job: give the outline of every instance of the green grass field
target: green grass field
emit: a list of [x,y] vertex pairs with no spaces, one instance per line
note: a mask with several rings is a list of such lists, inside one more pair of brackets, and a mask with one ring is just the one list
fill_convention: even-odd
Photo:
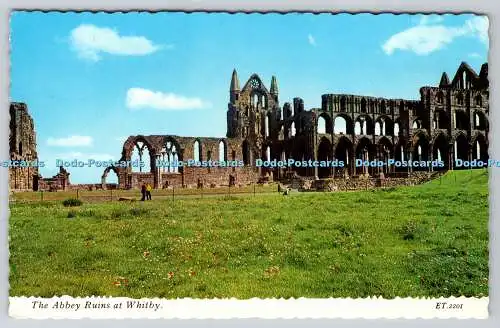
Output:
[[428,296],[488,296],[488,172],[483,170],[449,172],[442,178],[420,186],[370,191],[327,193],[294,193],[287,197],[278,194],[235,197],[198,198],[129,203],[118,202],[84,203],[81,207],[66,208],[60,202],[11,204],[10,233],[10,295],[51,297],[55,295],[85,296],[98,295],[135,297],[200,298],[343,297],[382,296],[386,298]]
[[[13,193],[12,198],[15,202],[52,201],[61,201],[68,198],[78,198],[90,202],[99,202],[117,200],[121,197],[133,198],[138,200],[142,197],[139,189],[132,189],[130,190],[96,190],[92,191],[78,190],[69,190],[53,192],[42,191],[38,192],[19,192]],[[202,189],[192,188],[156,189],[152,191],[152,197],[157,198],[186,197],[200,197],[218,195],[236,195],[266,193],[277,192],[278,186],[275,182],[268,184],[256,184],[241,186],[206,188]]]

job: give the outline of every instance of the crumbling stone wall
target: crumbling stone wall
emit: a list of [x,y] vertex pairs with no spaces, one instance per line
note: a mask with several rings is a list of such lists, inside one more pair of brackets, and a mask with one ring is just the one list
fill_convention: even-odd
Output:
[[40,176],[39,183],[39,190],[50,191],[67,190],[71,190],[71,184],[69,178],[70,174],[67,170],[62,167],[60,167],[57,174],[50,178],[41,178]]
[[312,181],[304,178],[303,181],[300,185],[300,190],[307,191],[344,191],[365,190],[377,188],[388,188],[400,186],[411,186],[421,184],[429,181],[439,176],[442,172],[414,172],[405,177],[390,177],[380,178],[374,177],[358,178],[360,177],[344,179],[339,178],[331,179],[324,179]]
[[[311,160],[342,160],[346,165],[345,170],[349,176],[386,174],[407,171],[404,167],[377,168],[355,167],[356,159],[370,160],[425,161],[441,160],[445,166],[442,170],[461,169],[455,165],[455,158],[467,161],[475,159],[488,161],[489,101],[488,63],[483,64],[478,75],[467,63],[462,62],[451,81],[444,72],[438,86],[425,86],[418,90],[420,100],[408,100],[345,94],[323,94],[321,108],[305,109],[304,101],[297,97],[280,107],[278,100],[277,80],[273,77],[270,92],[266,89],[258,76],[254,74],[240,91],[236,71],[232,76],[230,88],[230,100],[228,106],[228,137],[240,137],[248,143],[248,158]],[[293,167],[296,173],[303,177],[328,178],[338,174],[337,170],[325,168]],[[272,100],[267,107],[264,102],[251,103],[252,96],[256,94]],[[283,176],[284,170],[276,170],[274,177],[280,180]],[[345,130],[340,130],[339,119],[344,119]],[[409,171],[427,170],[427,168],[414,168]],[[320,130],[320,121],[324,126]]]
[[[38,156],[36,148],[36,134],[33,119],[29,113],[27,105],[23,103],[15,102],[10,104],[10,134],[9,138],[10,160],[28,161],[31,162],[38,160]],[[38,180],[39,178],[38,169],[35,165],[30,167],[9,167],[9,188],[12,190],[29,190],[38,189]]]
[[[442,170],[454,169],[454,159],[471,160],[488,160],[489,100],[488,64],[483,64],[478,75],[467,63],[462,63],[451,81],[444,72],[438,86],[420,88],[420,100],[395,99],[343,94],[323,94],[321,108],[306,109],[303,99],[296,97],[280,106],[277,77],[272,77],[269,90],[257,74],[252,74],[241,89],[236,70],[231,78],[227,116],[227,133],[225,138],[205,137],[183,137],[172,135],[130,136],[124,143],[120,161],[131,161],[135,149],[150,162],[150,168],[136,173],[131,167],[107,167],[101,178],[100,188],[138,189],[144,182],[157,188],[182,187],[195,188],[214,186],[241,185],[271,180],[285,181],[290,170],[304,179],[302,189],[311,189],[321,179],[334,178],[335,183],[326,189],[354,190],[385,184],[414,183],[412,174],[420,170],[425,173],[429,168],[397,168],[355,167],[356,159],[385,161],[391,158],[401,161],[430,161],[440,159],[446,164]],[[34,125],[25,104],[12,103],[10,110],[11,118],[11,135],[9,141],[12,159],[37,159]],[[57,189],[71,188],[68,175],[62,174],[49,179],[41,179],[35,167],[9,170],[9,182],[11,189],[29,189],[48,188],[49,184]],[[342,160],[347,165],[343,168],[295,167],[289,169],[255,168],[255,159],[284,160],[290,158],[297,160]],[[202,161],[212,160],[241,161],[245,165],[232,168],[206,167],[180,167],[176,169],[157,167],[156,160],[175,159],[186,162],[191,159]],[[118,177],[118,185],[107,184],[106,177],[112,169]],[[339,117],[345,120],[345,131],[337,131],[336,121]],[[394,173],[410,173],[411,178],[396,178]],[[319,121],[324,122],[324,131],[319,129]],[[346,176],[352,179],[337,179]]]
[[[241,166],[243,160],[242,145],[243,140],[238,138],[183,137],[172,135],[153,135],[149,136],[132,136],[127,139],[124,144],[120,161],[129,161],[133,162],[137,159],[132,157],[134,149],[143,150],[141,160],[150,163],[150,169],[146,172],[134,172],[133,166],[107,168],[103,175],[103,180],[111,169],[117,173],[119,189],[139,189],[143,183],[151,185],[159,189],[173,187],[181,187],[194,188],[216,186],[226,186],[230,183],[237,185],[243,185],[258,181],[258,170],[251,165]],[[189,160],[202,161],[218,161],[232,162],[233,167],[219,167],[215,165],[211,167],[187,166]],[[167,161],[172,158],[183,161],[184,165],[175,169],[155,165],[161,161]]]

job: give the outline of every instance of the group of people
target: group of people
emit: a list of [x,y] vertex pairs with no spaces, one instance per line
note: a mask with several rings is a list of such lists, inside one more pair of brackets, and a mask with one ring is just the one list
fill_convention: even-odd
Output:
[[148,184],[144,184],[144,182],[141,187],[141,192],[142,196],[141,201],[150,200],[152,199],[151,195],[152,187],[148,182]]

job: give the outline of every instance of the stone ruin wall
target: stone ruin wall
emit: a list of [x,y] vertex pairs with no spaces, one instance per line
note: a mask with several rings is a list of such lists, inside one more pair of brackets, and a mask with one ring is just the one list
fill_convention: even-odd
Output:
[[[132,168],[111,168],[118,175],[118,184],[120,189],[140,189],[142,184],[151,184],[155,189],[176,188],[206,188],[222,186],[228,186],[232,176],[234,185],[245,185],[257,182],[259,178],[258,170],[251,166],[235,167],[204,167],[186,166],[179,168],[177,172],[168,172],[168,170],[151,166],[150,172],[133,172]],[[155,135],[151,136],[130,136],[124,144],[120,161],[127,161],[132,160],[132,154],[135,148],[145,147],[149,154],[149,162],[152,163],[166,151],[165,147],[167,143],[174,145],[178,159],[186,162],[192,159],[204,161],[211,160],[219,161],[219,146],[222,141],[224,145],[224,160],[229,161],[237,161],[242,160],[241,140],[237,139],[198,137],[185,137],[162,135]],[[110,170],[109,168],[104,172],[102,185],[106,188],[105,179]],[[195,155],[194,143],[198,141],[198,150],[199,154]]]
[[[366,172],[353,168],[354,158],[382,159],[386,152],[397,159],[420,158],[426,160],[437,158],[437,151],[446,164],[444,170],[453,168],[451,158],[470,159],[476,156],[483,160],[488,159],[488,75],[487,64],[483,65],[478,75],[466,63],[462,63],[451,82],[444,72],[439,87],[424,87],[420,89],[421,97],[420,101],[413,101],[346,95],[327,94],[322,96],[322,108],[306,111],[301,98],[294,98],[293,109],[287,102],[281,109],[278,104],[277,82],[274,76],[269,92],[255,73],[240,91],[237,75],[233,71],[228,116],[228,138],[184,137],[166,135],[130,136],[123,146],[121,160],[131,160],[132,152],[140,143],[148,150],[151,163],[164,154],[168,143],[174,145],[179,160],[197,159],[202,160],[219,160],[219,143],[223,142],[225,160],[246,160],[246,166],[233,168],[182,167],[178,172],[168,172],[151,164],[151,172],[135,172],[130,168],[106,168],[100,183],[71,185],[68,172],[64,171],[51,178],[41,178],[36,168],[9,169],[9,182],[11,189],[17,190],[118,189],[138,189],[144,182],[158,188],[188,188],[226,186],[232,181],[236,187],[262,181],[270,171],[251,167],[252,159],[266,157],[266,147],[270,148],[270,157],[276,159],[283,157],[308,158],[319,160],[345,157],[350,164],[346,168],[349,179],[335,179],[338,170],[323,170],[311,168],[296,169],[295,173],[303,177],[304,184],[301,189],[336,190],[354,190],[383,185],[410,185],[426,181],[415,177],[426,172],[419,172],[406,177],[389,177],[389,174],[404,172],[379,172],[371,168]],[[12,103],[10,108],[11,120],[10,150],[12,159],[37,159],[36,140],[33,120],[28,114],[26,104]],[[336,116],[342,116],[346,122],[346,134],[338,134],[333,130]],[[266,181],[282,181],[286,174],[283,170],[277,170]],[[107,174],[112,170],[118,176],[118,184],[106,183]],[[366,123],[366,130],[357,135],[354,126],[361,121]],[[324,120],[325,130],[322,134],[316,130],[320,116]],[[375,134],[376,124],[383,122],[385,131],[379,135]],[[257,95],[266,101],[253,104],[251,99]],[[194,143],[199,143],[199,154],[194,154]],[[374,177],[363,179],[358,176],[368,173]],[[269,132],[265,132],[266,118],[269,119]],[[382,173],[387,177],[382,180],[377,176]],[[291,130],[292,124],[296,130],[292,135]],[[399,132],[394,131],[397,122]]]
[[[36,148],[36,135],[33,118],[30,115],[26,104],[14,102],[10,106],[10,133],[9,140],[10,160],[15,160],[34,161],[38,159]],[[11,167],[9,170],[9,186],[11,190],[32,190],[36,188],[38,173],[38,167]]]
[[402,186],[411,186],[425,183],[440,176],[445,172],[441,171],[439,172],[414,172],[407,175],[402,174],[399,176],[387,177],[383,178],[365,177],[350,178],[346,179],[341,178],[317,180],[307,179],[298,179],[292,183],[299,191],[346,191],[365,190],[379,188],[390,188]]

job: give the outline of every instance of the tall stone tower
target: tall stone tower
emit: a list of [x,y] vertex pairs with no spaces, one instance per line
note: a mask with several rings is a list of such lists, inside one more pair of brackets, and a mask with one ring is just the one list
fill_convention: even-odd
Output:
[[278,96],[278,84],[275,76],[272,77],[270,90],[267,89],[260,77],[256,74],[252,74],[241,90],[236,70],[233,70],[230,86],[230,97],[228,106],[227,119],[228,126],[227,133],[227,137],[232,138],[239,138],[243,139],[243,146],[244,161],[249,162],[256,158],[260,158],[263,154],[263,146],[267,143],[271,143],[277,133],[276,129],[280,116],[280,112]]
[[[10,106],[10,135],[9,139],[10,157],[11,161],[34,161],[38,159],[36,147],[36,135],[33,120],[28,111],[27,104],[14,102]],[[38,180],[39,176],[37,167],[9,167],[9,186],[11,190],[38,190]]]

